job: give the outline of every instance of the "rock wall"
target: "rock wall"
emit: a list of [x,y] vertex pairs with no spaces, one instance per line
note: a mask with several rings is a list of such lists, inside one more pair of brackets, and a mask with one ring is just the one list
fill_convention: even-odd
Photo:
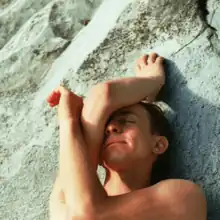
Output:
[[[133,66],[136,60],[140,55],[154,51],[165,57],[166,83],[162,99],[169,107],[166,113],[172,124],[175,137],[171,144],[172,150],[173,178],[179,178],[190,179],[202,186],[207,197],[208,205],[208,220],[217,220],[220,213],[219,177],[220,173],[220,122],[219,118],[220,110],[219,106],[220,102],[220,0],[214,0],[203,1],[197,0],[156,0],[152,1],[142,0],[70,0],[62,1],[42,0],[38,1],[28,0],[3,0],[0,4],[0,111],[0,183],[0,219],[10,220],[19,219],[48,219],[48,200],[55,177],[58,164],[57,156],[59,144],[58,128],[55,120],[56,112],[51,110],[45,101],[48,94],[53,89],[63,80],[72,90],[78,94],[86,95],[89,88],[96,83],[115,78],[134,76]],[[104,170],[99,166],[99,174],[102,182],[104,178]],[[85,20],[91,20],[87,26]]]

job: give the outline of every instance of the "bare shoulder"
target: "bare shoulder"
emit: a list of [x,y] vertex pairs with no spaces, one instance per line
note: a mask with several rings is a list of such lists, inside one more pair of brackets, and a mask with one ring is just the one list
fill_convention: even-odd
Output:
[[[199,219],[206,220],[207,212],[207,203],[205,194],[201,186],[193,182],[193,181],[181,179],[168,179],[160,182],[152,186],[152,190],[155,196],[155,198],[160,200],[165,203],[169,202],[170,206],[171,207],[175,207],[174,211],[178,212],[187,213],[185,217],[188,217],[185,219]],[[175,214],[179,215],[179,213]]]
[[108,197],[108,199],[99,206],[98,217],[97,219],[110,219],[119,220],[123,219],[130,220],[145,220],[143,219],[156,220],[160,219],[167,220],[206,220],[206,204],[201,189],[197,185],[190,181],[177,179],[168,179],[160,182],[154,185],[122,195]]
[[160,193],[169,194],[173,193],[176,194],[186,192],[195,192],[199,193],[204,194],[203,190],[200,185],[197,184],[192,181],[183,179],[166,179],[168,180],[164,180],[152,186],[153,190],[154,190]]

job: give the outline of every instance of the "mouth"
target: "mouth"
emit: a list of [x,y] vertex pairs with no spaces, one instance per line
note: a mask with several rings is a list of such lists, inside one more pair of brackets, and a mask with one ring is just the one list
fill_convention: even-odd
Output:
[[115,141],[117,142],[113,142],[106,145],[105,148],[107,148],[112,145],[114,144],[121,143],[127,143],[124,141]]

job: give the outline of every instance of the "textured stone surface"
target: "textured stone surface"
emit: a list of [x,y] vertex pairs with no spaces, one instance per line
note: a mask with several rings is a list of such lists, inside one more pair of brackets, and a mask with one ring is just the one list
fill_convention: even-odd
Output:
[[[48,199],[56,173],[59,142],[58,130],[55,118],[57,113],[48,108],[45,99],[49,92],[58,85],[63,79],[71,89],[78,94],[86,95],[89,88],[96,83],[110,79],[130,76],[134,76],[133,68],[135,61],[140,55],[155,51],[166,58],[165,66],[167,77],[163,100],[168,106],[172,114],[166,112],[173,126],[175,137],[171,145],[172,149],[173,178],[179,178],[190,179],[202,186],[207,197],[208,205],[208,220],[218,219],[220,212],[219,176],[220,172],[220,122],[219,118],[220,108],[220,0],[201,1],[197,0],[156,0],[152,1],[142,0],[105,0],[97,10],[96,9],[102,1],[83,0],[53,1],[46,0],[36,1],[31,0],[25,1],[5,1],[0,2],[0,107],[0,198],[0,219],[48,219]],[[99,173],[102,182],[104,175],[103,170],[99,166]],[[83,25],[85,19],[91,20],[87,26]]]

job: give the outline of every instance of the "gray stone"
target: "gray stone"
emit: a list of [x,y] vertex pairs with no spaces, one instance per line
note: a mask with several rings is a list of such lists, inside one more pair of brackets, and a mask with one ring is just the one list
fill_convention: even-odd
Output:
[[[163,92],[161,105],[172,126],[174,133],[174,139],[170,146],[172,153],[172,167],[171,174],[172,178],[180,178],[192,180],[203,188],[208,201],[208,220],[216,220],[220,214],[219,176],[220,172],[220,146],[219,142],[220,132],[220,73],[220,0],[201,1],[193,0],[156,0],[152,1],[140,0],[71,1],[42,1],[4,1],[0,3],[0,73],[0,174],[0,219],[48,219],[48,200],[56,174],[58,163],[57,158],[59,143],[58,126],[56,120],[56,112],[49,108],[45,100],[48,94],[62,81],[76,93],[86,96],[87,92],[94,84],[115,78],[135,76],[133,69],[136,59],[141,55],[154,51],[165,57],[166,83]],[[104,170],[99,166],[100,179],[103,184]],[[85,19],[91,20],[87,26],[83,25]]]

